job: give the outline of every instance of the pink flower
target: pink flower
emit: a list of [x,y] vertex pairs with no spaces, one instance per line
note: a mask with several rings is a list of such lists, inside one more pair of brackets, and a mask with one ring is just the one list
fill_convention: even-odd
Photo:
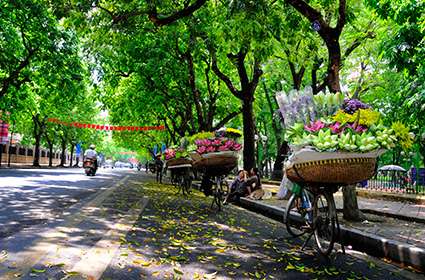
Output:
[[310,132],[316,132],[325,127],[325,125],[322,121],[318,120],[312,124],[308,125],[306,125],[304,126],[305,130],[309,131]]
[[234,146],[236,143],[234,140],[228,140],[225,144],[226,146],[230,148]]
[[212,141],[208,139],[204,139],[202,144],[205,146],[210,146],[212,143]]
[[212,146],[208,146],[206,149],[207,154],[208,153],[215,152],[216,151],[216,147]]
[[197,146],[201,146],[202,144],[202,140],[198,139],[194,141],[196,142],[195,143]]
[[220,151],[228,151],[229,149],[230,148],[225,145],[221,145],[223,146],[219,146],[218,149]]
[[232,148],[233,148],[234,151],[238,151],[241,150],[242,146],[241,144],[237,143],[235,143]]
[[215,146],[219,146],[223,143],[222,142],[220,139],[216,139],[212,141],[212,145]]
[[367,127],[361,125],[357,125],[357,126],[353,123],[354,124],[350,124],[347,126],[353,130],[358,133],[362,133],[366,131],[367,131]]
[[198,152],[196,153],[203,154],[206,152],[206,147],[204,146],[200,146],[196,151]]
[[335,123],[329,126],[333,134],[334,133],[336,134],[341,132],[342,131],[342,127],[340,123],[338,122]]

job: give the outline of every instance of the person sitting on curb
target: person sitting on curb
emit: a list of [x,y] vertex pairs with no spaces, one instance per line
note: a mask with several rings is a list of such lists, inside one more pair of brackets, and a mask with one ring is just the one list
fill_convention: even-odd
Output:
[[225,199],[223,203],[226,204],[229,202],[234,202],[239,201],[240,197],[244,197],[248,194],[249,196],[250,192],[250,189],[246,182],[247,174],[248,173],[244,170],[239,170],[235,179],[231,184],[229,193]]
[[252,168],[250,171],[250,176],[247,180],[248,188],[250,188],[250,192],[249,193],[248,198],[257,200],[261,199],[264,195],[265,193],[263,189],[262,188],[261,182],[258,170],[258,168]]

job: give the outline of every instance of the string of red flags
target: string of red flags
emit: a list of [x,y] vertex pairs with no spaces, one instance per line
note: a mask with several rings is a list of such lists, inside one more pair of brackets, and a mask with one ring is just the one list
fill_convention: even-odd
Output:
[[159,126],[118,126],[99,124],[91,124],[76,122],[68,122],[62,121],[56,118],[50,118],[46,121],[53,123],[62,125],[67,126],[79,128],[92,129],[108,131],[138,131],[159,130],[164,130],[165,128],[163,125]]

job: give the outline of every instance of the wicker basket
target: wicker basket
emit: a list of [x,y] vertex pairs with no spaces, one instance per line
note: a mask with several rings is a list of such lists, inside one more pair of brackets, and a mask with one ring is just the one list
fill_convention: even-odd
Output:
[[194,161],[193,162],[193,167],[200,171],[205,172],[211,175],[224,175],[228,173],[237,166],[238,162],[238,156],[237,152],[231,151],[225,151],[223,152],[217,152],[204,154],[200,155],[196,153],[190,155]]
[[355,157],[351,158],[339,158],[318,160],[300,163],[295,163],[286,169],[286,175],[292,182],[316,184],[320,183],[325,184],[344,185],[357,183],[369,179],[375,174],[376,166],[376,158],[368,157]]
[[176,158],[168,160],[166,162],[167,167],[175,166],[180,165],[188,164],[192,164],[192,159],[184,158]]

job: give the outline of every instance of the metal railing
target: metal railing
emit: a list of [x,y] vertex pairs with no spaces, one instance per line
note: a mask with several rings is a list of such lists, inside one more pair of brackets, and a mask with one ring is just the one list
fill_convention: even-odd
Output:
[[400,193],[421,194],[425,194],[425,169],[423,168],[417,169],[413,167],[410,171],[388,170],[384,170],[378,171],[376,175],[372,178],[366,182],[362,184],[362,188],[367,189],[386,192]]

